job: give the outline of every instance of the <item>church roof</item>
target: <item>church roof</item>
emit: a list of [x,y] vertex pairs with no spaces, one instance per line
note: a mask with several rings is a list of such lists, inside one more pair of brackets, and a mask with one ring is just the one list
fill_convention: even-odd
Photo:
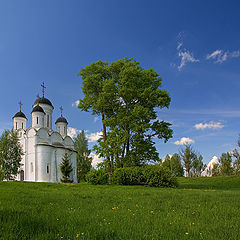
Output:
[[40,112],[45,113],[43,109],[43,108],[38,105],[34,107],[31,113],[36,112]]
[[67,118],[65,118],[61,116],[62,117],[60,117],[56,120],[55,124],[60,122],[68,124],[67,120],[65,119]]
[[37,98],[33,105],[33,106],[38,104],[41,103],[39,104],[44,104],[49,105],[53,107],[52,103],[51,102],[51,101],[44,97],[41,97]]
[[20,117],[27,119],[24,113],[20,111],[19,112],[15,114],[13,118]]

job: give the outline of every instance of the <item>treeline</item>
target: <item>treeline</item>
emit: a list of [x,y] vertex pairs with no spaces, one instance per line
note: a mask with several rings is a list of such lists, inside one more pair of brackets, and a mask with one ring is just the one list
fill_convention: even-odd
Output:
[[211,168],[207,168],[207,165],[203,163],[203,159],[202,155],[197,153],[193,149],[191,145],[185,145],[179,152],[171,156],[167,155],[163,161],[161,162],[162,166],[169,168],[174,176],[198,177],[202,176],[204,171],[204,176],[221,176],[240,175],[240,155],[238,150],[236,149],[232,152],[222,153],[221,157],[219,158],[218,162],[212,164]]
[[232,152],[223,153],[219,159],[218,163],[214,164],[213,167],[208,173],[213,176],[225,176],[236,175],[240,175],[240,155],[238,150],[236,149]]

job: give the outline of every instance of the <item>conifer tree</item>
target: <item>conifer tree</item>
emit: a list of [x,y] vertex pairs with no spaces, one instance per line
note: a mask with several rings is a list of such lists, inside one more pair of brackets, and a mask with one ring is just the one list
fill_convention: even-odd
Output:
[[69,157],[67,153],[65,153],[62,159],[62,164],[61,162],[60,168],[62,175],[61,182],[66,183],[68,183],[73,182],[70,177],[70,174],[72,171],[73,170],[70,162]]

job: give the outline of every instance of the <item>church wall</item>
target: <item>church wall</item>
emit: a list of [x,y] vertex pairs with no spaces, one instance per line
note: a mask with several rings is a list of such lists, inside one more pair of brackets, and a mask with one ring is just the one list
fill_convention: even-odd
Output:
[[56,159],[57,167],[57,182],[61,182],[61,180],[60,180],[62,176],[61,169],[60,171],[60,166],[62,162],[62,159],[65,153],[65,149],[61,148],[57,148],[56,151],[55,155]]
[[54,171],[54,167],[52,164],[52,155],[53,149],[51,146],[43,145],[36,145],[36,160],[37,172],[36,181],[39,182],[51,182],[51,175],[52,175]]
[[76,152],[72,152],[70,159],[72,165],[73,171],[72,170],[71,176],[72,178],[74,183],[77,183],[77,162],[76,158],[77,158]]
[[36,170],[35,153],[36,135],[36,131],[32,128],[31,128],[27,131],[26,135],[27,139],[26,140],[26,146],[25,167],[25,180],[28,181],[35,181],[36,177]]
[[72,151],[64,149],[65,148],[57,148],[56,153],[55,153],[57,165],[57,181],[60,182],[61,180],[62,174],[60,170],[60,166],[62,162],[62,159],[65,153],[67,152],[69,156],[70,160],[73,170],[70,176],[71,176],[72,180],[73,178],[74,183],[77,183],[76,167],[76,153]]

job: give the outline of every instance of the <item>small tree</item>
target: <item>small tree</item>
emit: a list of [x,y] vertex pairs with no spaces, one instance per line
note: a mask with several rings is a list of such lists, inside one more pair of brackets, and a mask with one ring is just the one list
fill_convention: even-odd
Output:
[[82,181],[83,180],[85,181],[86,179],[85,178],[86,174],[90,171],[91,168],[92,158],[90,157],[89,156],[91,152],[88,148],[88,141],[83,130],[74,138],[74,145],[75,149],[77,152],[77,176],[78,182]]
[[222,175],[229,176],[227,175],[232,175],[233,173],[232,163],[232,159],[230,153],[223,153],[220,158],[219,163],[220,161],[220,174]]
[[202,155],[198,156],[195,154],[194,158],[193,156],[192,167],[192,174],[194,177],[198,177],[202,175],[201,174],[203,170],[204,165],[203,163],[203,159]]
[[11,131],[5,130],[7,131],[4,131],[0,138],[0,172],[1,177],[0,178],[3,178],[7,180],[13,180],[19,172],[19,169],[21,165],[21,161],[23,153],[22,147],[19,142],[18,136],[16,131]]
[[187,144],[180,150],[180,154],[183,164],[183,165],[187,174],[187,177],[190,177],[191,175],[192,162],[193,160],[196,156],[196,155],[191,145]]
[[217,163],[216,162],[213,166],[213,167],[211,171],[211,175],[214,176],[219,176],[220,174],[220,165]]
[[174,176],[179,177],[184,175],[184,171],[183,167],[181,163],[181,156],[180,158],[179,154],[175,153],[171,158],[171,162],[172,170]]
[[62,159],[62,164],[61,162],[60,168],[62,175],[61,182],[66,183],[74,182],[70,179],[70,174],[72,171],[73,170],[70,162],[69,157],[67,153],[65,153]]
[[168,167],[172,172],[173,176],[179,177],[184,175],[184,171],[183,167],[181,163],[181,159],[179,155],[175,153],[171,158],[168,154],[166,157],[163,163],[162,162],[162,166]]
[[233,164],[234,175],[240,175],[240,155],[237,149],[236,148],[233,152],[233,156],[235,159],[234,163]]

